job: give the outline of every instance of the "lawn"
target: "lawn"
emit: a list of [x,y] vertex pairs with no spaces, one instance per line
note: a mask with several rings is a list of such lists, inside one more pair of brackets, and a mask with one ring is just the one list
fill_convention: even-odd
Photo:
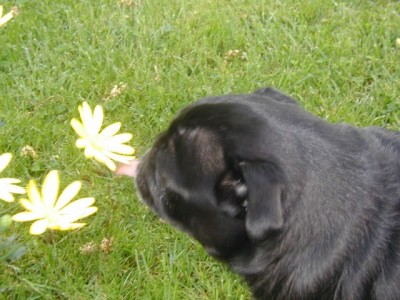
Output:
[[[89,224],[80,230],[67,232],[49,231],[39,236],[30,236],[28,223],[14,223],[1,235],[2,241],[11,236],[27,250],[20,258],[0,262],[0,299],[251,299],[245,284],[225,266],[208,257],[198,243],[159,220],[138,201],[133,183],[129,178],[116,177],[104,166],[85,158],[81,150],[75,147],[76,135],[69,125],[71,118],[79,116],[77,108],[82,101],[103,106],[106,114],[105,125],[122,121],[122,131],[134,134],[130,144],[136,148],[138,157],[147,150],[157,134],[166,127],[173,116],[180,108],[204,96],[234,93],[246,93],[265,86],[273,86],[296,98],[309,111],[332,122],[347,122],[360,126],[376,125],[399,129],[400,118],[400,44],[400,2],[385,0],[320,1],[190,0],[86,0],[2,1],[7,13],[15,3],[21,12],[0,30],[0,153],[11,152],[15,158],[0,176],[20,178],[24,186],[31,178],[41,182],[49,170],[60,170],[62,187],[77,179],[84,183],[78,197],[95,197],[98,212],[84,220]],[[20,204],[0,201],[0,216],[21,211]],[[35,153],[23,151],[29,145]]]

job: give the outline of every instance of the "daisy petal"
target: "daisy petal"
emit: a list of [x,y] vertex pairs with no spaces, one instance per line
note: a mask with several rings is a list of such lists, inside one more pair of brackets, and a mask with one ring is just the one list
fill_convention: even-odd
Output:
[[3,171],[10,162],[12,158],[12,154],[10,153],[7,153],[0,155],[0,172]]
[[112,152],[108,152],[107,154],[109,158],[113,159],[113,160],[127,164],[128,164],[130,160],[135,159],[135,156],[129,156],[117,154]]
[[23,188],[19,186],[13,185],[9,185],[9,192],[16,194],[25,194],[26,192],[27,191]]
[[44,206],[42,201],[41,196],[36,185],[36,184],[35,180],[30,180],[27,187],[27,193],[30,200],[35,207],[37,207],[38,210],[43,210],[44,208]]
[[90,198],[82,198],[75,201],[69,204],[59,211],[61,215],[81,215],[83,210],[84,210],[94,203],[95,201],[96,200],[92,197],[88,197]]
[[88,144],[85,149],[84,153],[85,157],[90,159],[91,158],[93,157],[96,151],[95,150],[90,144]]
[[81,219],[91,215],[97,212],[98,208],[96,207],[88,207],[79,214],[70,214],[61,216],[60,221],[60,223],[72,223],[79,219]]
[[[13,202],[14,200],[14,196],[9,192],[5,190],[0,190],[0,199],[5,201],[6,202]],[[1,189],[1,185],[0,187]]]
[[19,201],[22,206],[29,211],[36,213],[36,214],[44,216],[44,213],[35,206],[32,203],[32,202],[26,199],[20,199]]
[[78,138],[80,139],[77,139],[75,144],[77,148],[84,148],[88,146],[89,144],[88,140],[83,138]]
[[61,194],[54,208],[57,210],[59,210],[63,208],[66,205],[77,195],[81,188],[82,184],[80,181],[76,181],[67,186]]
[[77,119],[73,118],[70,123],[71,126],[74,130],[80,137],[84,138],[88,135],[87,134],[81,122],[80,123]]
[[95,151],[94,156],[95,159],[101,163],[105,163],[106,160],[109,159],[106,154],[107,153],[105,153],[101,151]]
[[46,219],[41,219],[43,220],[39,220],[33,223],[30,228],[30,233],[33,235],[39,235],[45,232],[47,228],[48,224],[48,220]]
[[93,133],[98,134],[101,128],[104,116],[104,113],[102,107],[99,105],[97,105],[94,110],[93,117]]
[[60,225],[59,228],[59,230],[72,230],[80,228],[86,225],[86,223],[71,223],[64,225]]
[[115,164],[105,153],[101,152],[98,151],[95,156],[95,159],[101,163],[105,164],[110,170],[114,171],[116,170],[116,166]]
[[98,209],[97,207],[93,206],[87,208],[78,216],[77,217],[77,218],[70,220],[70,223],[75,222],[77,220],[85,218],[95,213]]
[[21,181],[19,179],[11,178],[0,178],[0,184],[8,184],[6,185],[11,184],[20,183]]
[[110,125],[103,129],[101,133],[99,135],[102,139],[106,139],[111,137],[117,133],[120,129],[121,127],[121,123],[119,122],[117,122]]
[[18,213],[12,216],[12,220],[19,222],[22,222],[35,220],[43,218],[43,216],[42,215],[35,212],[20,212],[22,213]]
[[91,109],[89,105],[86,101],[84,101],[81,106],[78,107],[79,113],[80,111],[80,115],[82,122],[82,124],[88,134],[91,135],[93,126],[92,127],[93,122],[92,121],[93,117]]
[[14,13],[10,12],[8,13],[2,17],[0,19],[0,27],[4,25],[6,23],[11,19],[12,19],[13,15],[13,14]]
[[97,212],[98,210],[98,208],[96,207],[88,207],[80,217],[80,218],[84,218],[93,214]]
[[135,150],[134,148],[128,145],[120,144],[112,144],[110,143],[106,148],[108,151],[117,153],[125,155],[130,155],[134,154]]
[[122,134],[115,135],[111,137],[108,139],[108,143],[113,144],[120,144],[128,142],[132,139],[132,134],[128,133],[120,133]]
[[114,172],[116,171],[116,165],[112,160],[108,159],[105,162],[106,165],[109,169],[110,170]]
[[58,195],[59,189],[59,176],[58,171],[54,170],[51,170],[45,178],[43,183],[42,186],[42,198],[45,206],[49,209],[53,207]]

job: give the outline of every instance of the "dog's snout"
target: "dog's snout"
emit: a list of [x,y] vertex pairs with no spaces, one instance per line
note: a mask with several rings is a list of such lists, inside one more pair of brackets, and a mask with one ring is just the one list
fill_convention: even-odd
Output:
[[126,175],[131,177],[136,178],[137,174],[138,166],[140,161],[138,160],[133,160],[129,161],[129,164],[121,164],[117,167],[116,174],[117,175]]

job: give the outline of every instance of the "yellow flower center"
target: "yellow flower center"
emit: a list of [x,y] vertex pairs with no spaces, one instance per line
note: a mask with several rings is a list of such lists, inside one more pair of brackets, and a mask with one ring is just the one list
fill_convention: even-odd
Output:
[[94,149],[102,152],[104,149],[104,144],[102,140],[97,136],[90,136],[89,139],[91,144]]
[[52,208],[50,209],[46,209],[45,215],[45,219],[47,219],[49,223],[49,227],[52,226],[58,225],[60,222],[60,213]]

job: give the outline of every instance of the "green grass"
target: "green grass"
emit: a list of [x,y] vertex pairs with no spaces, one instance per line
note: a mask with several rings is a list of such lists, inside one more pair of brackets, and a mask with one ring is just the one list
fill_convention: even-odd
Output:
[[[132,143],[139,155],[147,149],[158,132],[165,128],[177,110],[196,99],[209,95],[248,92],[263,86],[274,86],[297,98],[306,109],[333,122],[347,122],[361,126],[377,125],[398,129],[400,120],[400,48],[396,48],[396,38],[400,37],[400,5],[398,1],[378,0],[322,1],[184,0],[135,0],[133,6],[124,5],[115,0],[99,0],[16,1],[22,13],[0,30],[0,153],[11,152],[15,157],[12,163],[1,175],[21,178],[24,184],[31,178],[41,181],[50,169],[60,170],[64,186],[76,179],[82,180],[84,184],[79,196],[95,196],[99,211],[88,219],[88,226],[76,232],[49,232],[39,237],[28,236],[28,224],[12,224],[6,235],[17,235],[19,243],[27,246],[28,252],[21,258],[0,267],[0,298],[9,299],[251,299],[247,287],[223,265],[208,257],[198,244],[185,235],[162,223],[138,201],[131,181],[127,178],[115,178],[106,168],[84,158],[81,151],[74,147],[75,135],[69,125],[70,118],[77,117],[77,106],[85,99],[92,105],[102,104],[106,111],[106,125],[119,120],[123,123],[123,131],[134,134]],[[100,244],[103,238],[114,239],[110,254],[98,250],[84,255],[79,248],[89,243]],[[13,214],[20,209],[18,205],[0,202],[0,214]],[[32,146],[38,154],[37,158],[24,157],[19,153],[26,144]],[[126,89],[116,97],[109,97],[110,89],[121,82],[126,84]],[[239,49],[239,57],[227,57],[228,51]],[[6,12],[12,7],[11,2],[3,2]]]

